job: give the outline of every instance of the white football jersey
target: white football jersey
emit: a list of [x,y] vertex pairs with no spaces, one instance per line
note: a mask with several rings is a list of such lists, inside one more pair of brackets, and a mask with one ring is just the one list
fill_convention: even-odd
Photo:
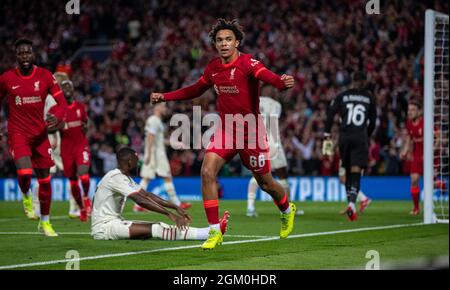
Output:
[[[61,147],[60,149],[61,141],[60,132],[58,131],[53,134],[48,134],[48,137],[51,144],[57,142],[58,146],[54,149],[52,151],[52,155],[56,165],[61,171],[63,167],[63,166],[60,155],[61,153]],[[49,111],[53,106],[57,105],[57,103],[54,98],[51,94],[49,94],[46,99],[44,109],[44,121],[46,118],[46,116]],[[56,172],[56,169],[53,170]]]
[[[278,122],[281,115],[282,109],[281,104],[277,101],[269,97],[261,96],[260,99],[260,111],[263,118],[265,127],[267,131],[269,142],[269,147],[276,147],[281,146],[281,143],[279,131],[279,126]],[[274,122],[277,122],[276,127]]]
[[52,107],[56,105],[57,105],[57,103],[53,97],[53,96],[49,94],[46,99],[45,101],[44,112],[44,119],[45,119],[47,114]]
[[117,219],[122,219],[121,215],[127,198],[130,194],[138,192],[142,189],[131,177],[124,175],[118,168],[110,171],[102,178],[97,187],[94,197],[92,217],[92,227],[104,223]]
[[146,134],[150,134],[154,135],[153,145],[151,151],[152,152],[147,152],[147,137],[145,140],[145,156],[148,156],[148,154],[151,154],[151,160],[157,161],[161,155],[166,155],[165,147],[164,142],[164,126],[160,118],[154,115],[153,115],[148,118],[146,122],[145,129]]

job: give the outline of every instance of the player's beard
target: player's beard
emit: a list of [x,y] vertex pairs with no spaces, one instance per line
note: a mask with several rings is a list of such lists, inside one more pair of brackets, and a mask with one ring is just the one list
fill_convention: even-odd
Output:
[[138,166],[136,166],[130,169],[130,174],[132,174],[134,176],[138,176],[139,174],[138,170]]

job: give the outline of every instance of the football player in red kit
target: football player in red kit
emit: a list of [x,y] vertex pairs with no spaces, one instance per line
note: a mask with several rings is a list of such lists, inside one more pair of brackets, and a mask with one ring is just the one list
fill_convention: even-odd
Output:
[[420,211],[420,190],[419,186],[420,176],[423,175],[423,124],[424,124],[422,116],[420,112],[420,103],[413,101],[408,104],[408,118],[407,125],[408,137],[406,140],[405,145],[400,155],[401,159],[405,158],[409,152],[412,152],[411,173],[410,171],[411,183],[411,194],[414,206],[410,214],[415,215],[419,215]]
[[[86,222],[91,212],[91,202],[89,198],[90,178],[89,174],[90,160],[90,153],[88,141],[86,137],[88,117],[84,105],[74,100],[74,87],[72,82],[68,79],[61,82],[61,87],[68,104],[68,108],[64,122],[60,130],[61,138],[61,156],[65,177],[69,179],[71,188],[72,195],[80,208],[80,220]],[[83,190],[83,196],[81,193],[79,183],[80,179]],[[49,111],[52,112],[54,107]]]
[[[201,78],[193,85],[169,93],[151,93],[151,100],[153,104],[165,101],[173,101],[188,100],[199,97],[210,88],[214,87],[217,97],[217,108],[221,122],[210,142],[206,152],[201,171],[203,203],[210,228],[209,237],[202,246],[203,249],[213,249],[224,240],[219,228],[218,193],[216,179],[221,168],[238,153],[244,165],[251,170],[261,189],[270,194],[281,213],[281,222],[280,238],[286,238],[293,230],[296,209],[294,204],[289,202],[288,196],[281,185],[273,179],[271,172],[269,150],[267,143],[267,135],[259,108],[259,82],[262,81],[282,90],[294,87],[294,77],[285,75],[280,76],[270,71],[259,61],[255,59],[250,55],[243,53],[237,49],[243,40],[244,34],[241,27],[236,20],[228,21],[220,18],[209,34],[212,44],[220,56],[211,60],[205,69]],[[236,127],[230,123],[230,119],[234,119]],[[252,126],[248,119],[256,120]]]
[[[15,50],[18,67],[9,70],[0,76],[0,99],[6,96],[9,111],[8,124],[8,139],[9,149],[17,167],[18,183],[22,194],[25,213],[30,218],[35,218],[32,203],[32,195],[30,189],[33,168],[39,182],[39,198],[41,213],[38,229],[42,231],[47,236],[57,236],[49,220],[51,200],[50,169],[54,164],[51,157],[51,148],[47,134],[47,129],[55,128],[64,117],[67,110],[67,104],[62,91],[50,71],[33,64],[34,60],[33,43],[27,39],[20,39],[15,42]],[[44,122],[44,106],[48,93],[53,96],[58,105],[54,113],[48,113]]]

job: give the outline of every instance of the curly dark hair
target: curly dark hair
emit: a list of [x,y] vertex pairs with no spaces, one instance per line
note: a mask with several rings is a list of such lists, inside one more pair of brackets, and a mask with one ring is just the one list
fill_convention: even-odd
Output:
[[20,38],[16,40],[14,44],[14,48],[16,49],[21,45],[25,44],[28,45],[33,46],[33,42],[30,39],[26,38]]
[[215,45],[215,41],[216,35],[218,31],[226,29],[233,31],[234,35],[241,45],[243,41],[245,35],[242,27],[239,23],[237,19],[234,19],[230,21],[220,18],[215,25],[213,25],[211,30],[209,33],[210,40],[212,45]]

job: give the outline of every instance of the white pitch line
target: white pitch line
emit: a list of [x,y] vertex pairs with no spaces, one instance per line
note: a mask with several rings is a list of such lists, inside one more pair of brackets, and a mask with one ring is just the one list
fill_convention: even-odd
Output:
[[[43,235],[43,234],[36,231],[37,232],[0,232],[0,235]],[[90,232],[56,232],[60,235],[90,235]]]
[[[0,219],[0,222],[4,222],[21,221],[33,221],[24,216],[25,217],[17,218],[8,218]],[[54,220],[71,219],[67,216],[50,216],[51,221],[52,220]],[[33,220],[36,221],[38,220]]]
[[[36,231],[37,232],[0,232],[0,235],[42,235],[42,233],[40,233]],[[271,238],[272,236],[252,235],[231,235],[227,234],[226,236],[228,237],[237,238]],[[59,235],[89,235],[92,233],[88,232],[58,232]]]
[[[185,246],[165,248],[150,250],[131,252],[112,254],[108,254],[96,256],[85,257],[78,259],[67,259],[47,261],[23,264],[0,266],[0,270],[9,269],[49,265],[63,263],[81,261],[93,260],[117,257],[145,254],[158,252],[182,250],[187,249],[198,248],[200,245],[188,245],[190,246]],[[413,224],[404,224],[384,226],[360,228],[344,230],[324,232],[301,234],[288,236],[288,239],[302,238],[307,237],[331,235],[346,233],[381,230],[388,229],[411,227],[426,225],[422,223],[415,223]],[[225,242],[222,245],[229,245],[251,243],[261,242],[274,240],[278,240],[280,237],[266,237],[268,238],[235,241]]]

